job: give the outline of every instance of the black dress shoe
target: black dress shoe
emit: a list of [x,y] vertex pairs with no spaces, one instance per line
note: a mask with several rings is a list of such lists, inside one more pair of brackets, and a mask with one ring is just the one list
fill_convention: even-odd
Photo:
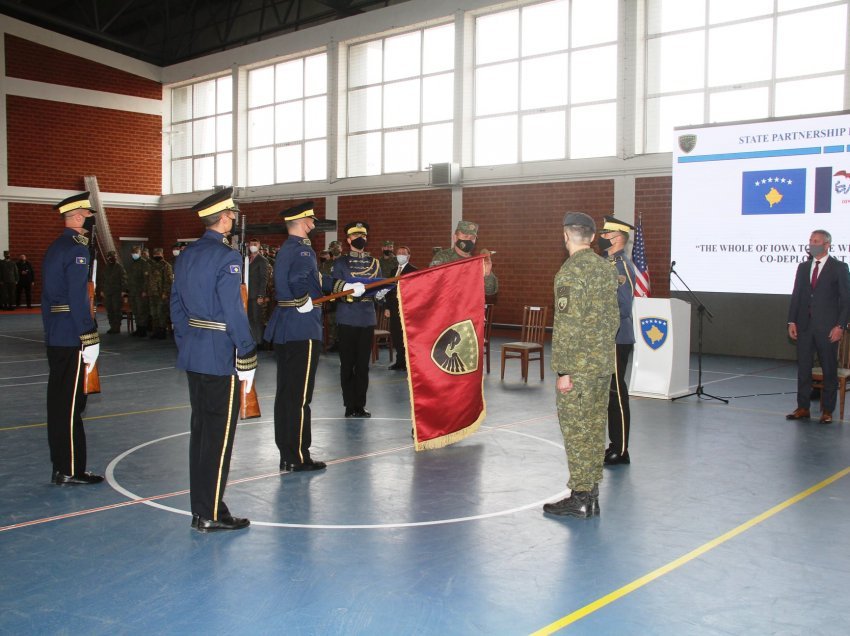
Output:
[[346,407],[345,412],[345,417],[352,417],[355,411],[355,409],[351,407]]
[[606,454],[604,460],[604,464],[609,466],[614,465],[626,464],[630,464],[630,458],[629,454],[627,450],[621,454],[613,450],[609,450]]
[[199,519],[199,515],[194,513],[192,514],[192,518],[191,527],[193,528],[197,528],[198,526]]
[[281,462],[280,467],[283,471],[301,472],[308,471],[315,471],[325,469],[327,466],[325,462],[317,461],[311,459],[302,463],[297,463]]
[[400,370],[404,368],[406,367],[404,365],[399,363],[400,362],[396,362],[388,367],[388,370]]
[[86,472],[75,475],[65,475],[56,470],[53,470],[51,482],[57,485],[64,485],[68,484],[73,485],[87,485],[99,483],[103,481],[105,477],[90,472]]
[[198,517],[196,529],[202,533],[226,530],[237,530],[245,528],[250,525],[250,521],[246,518],[240,518],[234,517],[229,514],[218,520],[210,520]]
[[359,418],[371,418],[371,413],[367,411],[363,407],[359,407],[352,410],[352,417]]

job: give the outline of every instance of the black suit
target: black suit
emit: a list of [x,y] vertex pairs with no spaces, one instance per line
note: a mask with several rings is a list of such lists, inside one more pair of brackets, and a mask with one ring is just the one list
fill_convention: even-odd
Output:
[[836,326],[846,327],[850,314],[850,274],[847,264],[832,257],[824,259],[814,290],[811,283],[813,265],[811,260],[800,264],[797,271],[788,314],[788,322],[796,324],[797,331],[798,387],[797,408],[809,409],[812,379],[813,354],[817,352],[824,375],[824,387],[822,393],[822,411],[833,412],[837,395],[837,353],[838,343],[829,342],[829,333]]
[[[393,287],[391,291],[387,294],[385,299],[386,307],[390,312],[390,331],[393,345],[396,350],[396,364],[406,366],[405,349],[399,311],[398,303],[397,288]],[[418,270],[408,262],[405,266],[401,267],[393,276],[405,275]]]

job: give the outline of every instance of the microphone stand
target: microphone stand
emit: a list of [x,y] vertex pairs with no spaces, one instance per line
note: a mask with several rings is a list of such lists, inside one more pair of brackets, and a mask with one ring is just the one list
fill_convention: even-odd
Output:
[[701,300],[690,288],[674,269],[675,262],[672,262],[670,270],[670,274],[675,275],[680,282],[684,285],[692,301],[697,304],[698,322],[698,378],[696,390],[688,394],[672,398],[672,401],[696,395],[700,400],[704,397],[720,401],[725,404],[729,404],[729,400],[706,393],[703,389],[702,378],[702,357],[703,335],[703,321],[706,313],[710,319],[714,317],[710,310],[707,308]]

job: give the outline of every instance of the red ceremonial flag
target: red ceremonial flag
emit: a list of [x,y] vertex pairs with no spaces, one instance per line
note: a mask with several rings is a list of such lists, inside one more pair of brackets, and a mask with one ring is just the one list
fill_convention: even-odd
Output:
[[486,414],[483,387],[484,284],[483,280],[484,256],[467,258],[404,275],[398,282],[398,301],[405,342],[415,447],[417,451],[444,447],[475,433]]

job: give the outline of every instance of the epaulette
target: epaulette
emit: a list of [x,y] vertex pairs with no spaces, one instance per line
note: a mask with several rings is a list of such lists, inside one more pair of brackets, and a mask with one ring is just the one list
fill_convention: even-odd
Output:
[[617,255],[608,256],[608,260],[613,263],[615,263],[623,260],[621,254],[615,254]]
[[75,242],[81,245],[86,246],[88,245],[89,241],[89,239],[83,235],[79,233],[72,237]]
[[310,239],[305,237],[306,238],[302,238],[300,242],[301,245],[309,246],[312,244],[311,243]]

